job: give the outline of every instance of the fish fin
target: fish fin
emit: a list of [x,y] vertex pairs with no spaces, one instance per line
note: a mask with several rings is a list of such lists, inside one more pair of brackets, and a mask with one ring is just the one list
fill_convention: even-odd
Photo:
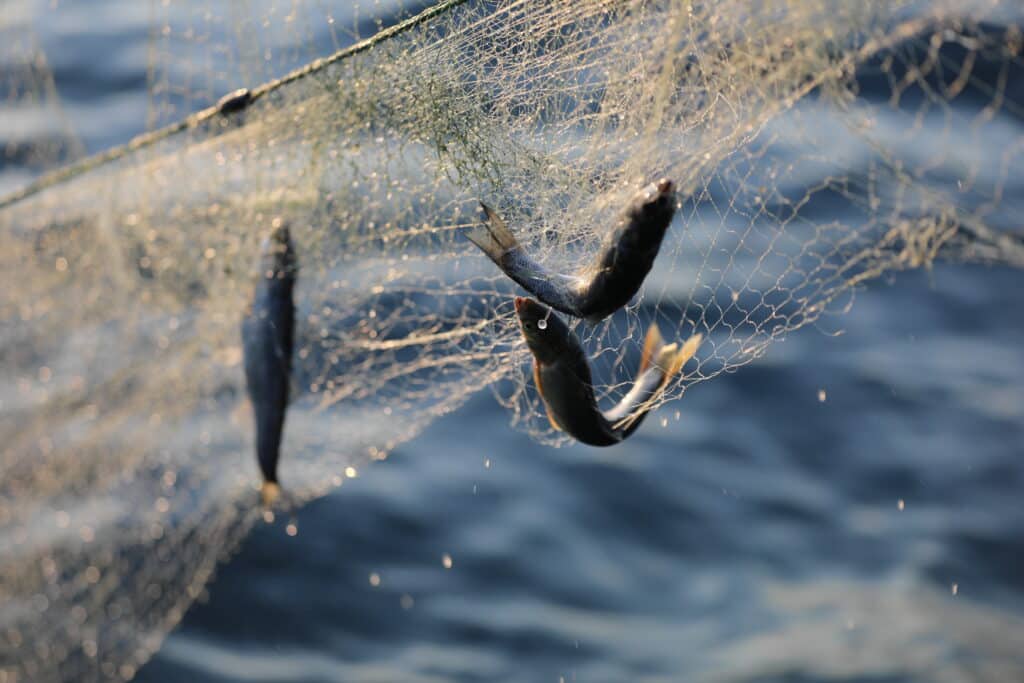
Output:
[[480,204],[486,216],[486,220],[479,225],[472,228],[466,233],[468,239],[481,249],[490,259],[500,266],[502,256],[509,251],[519,247],[518,241],[498,214],[482,202]]
[[564,431],[555,418],[544,396],[543,387],[539,370],[539,365],[535,360],[533,369],[535,384],[544,404],[547,416],[552,427],[557,431]]
[[261,488],[260,493],[261,502],[264,508],[271,508],[281,495],[281,490],[280,485],[276,482],[264,481]]
[[687,361],[695,354],[703,339],[703,335],[699,332],[691,336],[680,349],[676,343],[661,347],[657,353],[656,366],[662,370],[663,376],[661,384],[651,400],[657,398],[665,389],[670,382],[681,370]]
[[656,323],[653,322],[645,338],[638,374],[638,376],[648,369],[655,354],[661,354],[664,347],[664,343],[659,329]]
[[673,378],[680,372],[687,361],[694,356],[703,338],[701,333],[694,334],[680,348],[677,343],[655,347],[651,342],[651,333],[648,333],[648,340],[645,344],[644,359],[648,365],[642,364],[637,382],[641,381],[645,372],[649,369],[653,359],[653,368],[657,370],[660,376],[657,386],[652,389],[649,384],[645,392],[639,386],[635,389],[649,394],[646,398],[636,397],[637,401],[628,414],[612,424],[614,429],[623,431],[623,439],[632,432],[651,409],[654,402],[660,398]]
[[[670,379],[680,372],[685,363],[691,359],[695,354],[703,339],[702,333],[696,333],[689,338],[678,351],[673,350],[671,354],[666,354],[667,347],[659,356],[659,365],[665,369],[667,379]],[[675,347],[675,343],[671,346]]]

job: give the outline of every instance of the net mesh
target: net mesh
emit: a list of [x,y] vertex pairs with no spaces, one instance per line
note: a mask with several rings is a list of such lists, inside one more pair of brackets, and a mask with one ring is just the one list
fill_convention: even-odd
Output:
[[[447,2],[385,34],[253,90],[253,102],[240,112],[179,118],[239,84],[261,82],[373,31],[374,7],[362,7],[338,23],[325,2],[292,2],[288,13],[254,4],[152,3],[149,125],[170,127],[36,181],[0,203],[0,267],[10,282],[0,293],[0,682],[131,679],[259,515],[238,325],[251,289],[259,244],[276,218],[288,221],[300,260],[294,387],[281,464],[282,484],[297,503],[340,485],[363,460],[380,458],[480,390],[490,387],[518,427],[551,444],[566,441],[548,425],[532,382],[510,299],[515,288],[461,233],[478,221],[477,200],[494,206],[539,262],[569,273],[588,260],[636,188],[664,175],[681,187],[678,213],[642,292],[625,310],[594,326],[574,322],[592,360],[599,398],[605,406],[629,389],[647,326],[657,322],[667,340],[706,335],[696,358],[666,392],[656,419],[678,418],[688,388],[759,358],[772,342],[811,322],[832,330],[862,283],[890,271],[927,266],[937,258],[1023,265],[1019,223],[1024,156],[1021,32],[1014,27],[1014,3],[770,1]],[[12,79],[52,95],[45,68]]]
[[0,168],[10,165],[19,171],[0,179],[0,194],[6,194],[29,180],[33,174],[82,155],[83,149],[63,112],[45,52],[31,29],[33,16],[29,8],[16,2],[0,7],[0,79],[0,100],[3,104],[5,123],[0,141]]

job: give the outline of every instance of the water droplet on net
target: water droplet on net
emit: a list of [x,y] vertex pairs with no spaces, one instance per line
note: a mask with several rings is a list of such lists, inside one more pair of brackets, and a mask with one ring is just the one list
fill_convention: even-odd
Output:
[[537,325],[539,329],[544,330],[547,328],[547,321],[546,319],[542,319],[538,321]]

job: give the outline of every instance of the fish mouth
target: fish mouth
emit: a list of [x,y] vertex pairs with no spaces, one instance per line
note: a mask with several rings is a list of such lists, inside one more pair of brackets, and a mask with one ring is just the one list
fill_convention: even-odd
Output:
[[514,300],[514,304],[516,312],[519,313],[523,311],[527,304],[528,300],[526,297],[516,296]]
[[668,194],[674,191],[674,185],[672,181],[666,178],[660,178],[656,183],[656,187],[659,193],[663,195]]

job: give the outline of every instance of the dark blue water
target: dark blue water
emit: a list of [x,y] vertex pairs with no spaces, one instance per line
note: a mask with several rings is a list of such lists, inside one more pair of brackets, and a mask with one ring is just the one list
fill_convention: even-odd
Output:
[[[195,606],[140,677],[146,681],[364,681],[623,680],[859,681],[1020,680],[1024,639],[1023,467],[1024,407],[1020,273],[977,268],[944,268],[873,286],[860,297],[837,339],[807,329],[775,347],[764,361],[688,392],[680,419],[661,429],[657,415],[634,438],[616,449],[544,448],[506,427],[507,416],[484,395],[298,515],[299,536],[288,537],[280,526],[259,528],[211,587],[209,603]],[[1010,678],[971,677],[988,665]]]
[[[148,683],[270,681],[739,681],[764,683],[1024,680],[1024,289],[1019,270],[993,267],[942,265],[872,283],[859,293],[849,314],[794,333],[749,367],[701,384],[648,420],[633,438],[616,449],[546,448],[508,427],[509,416],[488,393],[481,395],[336,491],[298,511],[298,536],[286,535],[283,524],[260,525],[136,679]],[[92,40],[67,15],[83,9],[70,2],[46,45],[68,116],[90,152],[124,140],[147,126],[146,61],[137,59],[150,39],[144,12],[107,32],[125,58],[103,59],[110,40]],[[324,32],[294,56],[332,46]],[[161,100],[170,112],[189,103],[170,96]]]

